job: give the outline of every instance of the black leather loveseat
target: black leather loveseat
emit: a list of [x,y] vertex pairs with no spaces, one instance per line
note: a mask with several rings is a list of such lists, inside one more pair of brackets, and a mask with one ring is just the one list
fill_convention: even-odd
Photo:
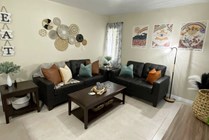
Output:
[[[130,78],[124,77],[119,76],[120,70],[114,71],[112,71],[112,77],[111,81],[124,85],[127,87],[125,91],[126,94],[132,96],[133,96],[152,102],[153,106],[156,107],[159,101],[163,99],[166,95],[168,91],[169,85],[170,77],[165,75],[166,70],[166,66],[155,64],[149,63],[145,63],[133,61],[128,61],[127,64],[128,67],[131,64],[133,64],[133,70],[134,78]],[[157,70],[161,70],[161,78],[152,84],[148,83],[146,80],[147,77],[150,70],[152,70],[154,68]]]
[[101,74],[97,75],[93,75],[92,77],[85,78],[87,77],[80,77],[78,76],[81,63],[82,64],[86,65],[86,62],[90,62],[90,60],[88,59],[84,59],[80,60],[70,60],[65,62],[65,63],[71,70],[73,78],[80,81],[79,83],[67,84],[56,89],[54,84],[43,77],[33,77],[33,81],[38,85],[39,89],[39,97],[42,101],[48,108],[49,111],[59,104],[67,102],[68,98],[67,96],[68,94],[87,87],[96,84],[96,82],[103,82],[105,79],[103,75]]

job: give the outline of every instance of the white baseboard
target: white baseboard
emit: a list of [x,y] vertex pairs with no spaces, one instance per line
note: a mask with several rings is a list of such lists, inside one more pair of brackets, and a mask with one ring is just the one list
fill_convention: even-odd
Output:
[[191,104],[192,106],[193,101],[188,99],[186,99],[182,97],[174,95],[170,95],[178,101],[185,102],[183,103]]

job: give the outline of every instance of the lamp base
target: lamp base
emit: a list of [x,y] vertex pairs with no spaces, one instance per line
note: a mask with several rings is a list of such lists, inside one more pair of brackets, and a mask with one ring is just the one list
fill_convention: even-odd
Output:
[[173,103],[175,102],[175,99],[173,98],[165,97],[164,100],[168,102]]

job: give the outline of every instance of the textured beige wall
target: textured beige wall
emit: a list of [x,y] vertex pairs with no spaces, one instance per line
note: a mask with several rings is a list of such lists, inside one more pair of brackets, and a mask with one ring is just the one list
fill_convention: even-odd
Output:
[[[42,63],[81,58],[89,58],[93,61],[103,54],[103,48],[105,32],[105,27],[109,17],[104,16],[100,16],[86,11],[45,0],[1,0],[1,7],[3,4],[12,15],[12,22],[9,26],[14,32],[14,38],[10,43],[15,46],[15,56],[11,57],[2,57],[0,54],[0,62],[7,61],[12,61],[17,64],[21,65],[21,72],[13,76],[13,79],[18,78],[24,80],[31,79],[32,72]],[[167,50],[159,49],[151,49],[151,34],[153,30],[153,25],[163,23],[174,23],[172,38],[172,46],[178,46],[179,34],[182,23],[190,21],[194,21],[209,20],[209,4],[198,4],[183,7],[156,10],[154,11],[130,14],[111,16],[109,22],[122,21],[124,22],[123,38],[122,59],[123,64],[130,60],[163,64],[168,66],[167,74],[170,75],[174,56],[174,53]],[[209,54],[209,32],[207,32],[204,49],[204,51],[202,52],[183,50],[179,50],[178,52],[173,89],[172,94],[174,94],[189,99],[194,99],[195,92],[187,89],[187,77],[190,75],[200,75],[205,72],[209,72],[208,62]],[[46,37],[39,36],[38,31],[42,28],[41,23],[43,19],[48,18],[52,19],[55,17],[59,17],[63,24],[69,25],[73,23],[77,24],[80,28],[80,32],[84,35],[88,42],[87,46],[79,48],[70,45],[66,51],[62,52],[56,50],[54,46],[54,41]],[[149,25],[148,47],[143,49],[131,48],[132,27],[136,25]],[[6,82],[4,75],[0,75],[0,85]],[[0,40],[0,46],[3,46],[4,42]]]
[[[4,57],[0,54],[0,62],[8,61],[12,61],[17,64],[21,66],[21,72],[13,76],[13,80],[16,77],[23,80],[31,79],[31,73],[37,68],[39,64],[47,62],[55,62],[65,60],[85,58],[89,58],[93,61],[97,59],[102,56],[106,24],[108,20],[108,17],[102,16],[79,9],[67,6],[46,0],[1,0],[0,6],[4,5],[8,12],[12,13],[12,22],[13,23],[9,24],[10,29],[14,31],[14,38],[11,42],[12,45],[15,46],[15,55],[11,57]],[[61,20],[62,24],[70,25],[71,24],[77,24],[80,28],[80,33],[82,33],[89,43],[84,47],[77,48],[74,46],[70,45],[66,51],[61,52],[57,50],[54,46],[54,40],[52,40],[48,37],[41,37],[38,33],[39,30],[42,29],[42,20],[46,18],[54,19],[53,18],[58,16]],[[6,82],[4,74],[0,78],[0,85]],[[3,46],[4,41],[0,40],[0,46]],[[4,25],[0,23],[0,28]]]
[[[124,22],[123,34],[122,51],[122,63],[125,64],[129,60],[134,60],[144,62],[150,62],[154,63],[163,64],[168,67],[167,74],[170,75],[172,70],[172,66],[174,57],[174,52],[169,52],[169,50],[155,49],[151,48],[151,41],[153,29],[153,24],[168,23],[174,23],[172,37],[172,46],[178,46],[180,31],[182,23],[192,21],[196,21],[209,20],[209,4],[195,4],[197,5],[192,5],[181,7],[176,8],[162,9],[153,11],[137,13],[122,15],[111,16],[110,19],[111,22],[120,21]],[[209,72],[208,59],[209,61],[209,32],[207,32],[204,48],[203,52],[199,51],[179,50],[178,51],[174,80],[172,94],[179,96],[184,98],[193,100],[196,95],[194,91],[188,90],[188,86],[187,77],[190,75],[200,75],[205,72]],[[148,43],[148,47],[143,49],[141,48],[131,48],[132,28],[136,25],[149,25]]]

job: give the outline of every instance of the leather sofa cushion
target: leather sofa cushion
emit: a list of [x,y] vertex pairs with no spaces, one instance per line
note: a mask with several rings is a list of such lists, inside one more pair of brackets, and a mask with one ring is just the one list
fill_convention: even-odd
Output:
[[132,61],[128,61],[127,64],[127,66],[131,65],[132,63],[134,67],[133,66],[133,71],[134,77],[141,77],[142,76],[143,66],[144,68],[144,63],[140,62]]
[[103,82],[104,80],[104,76],[102,75],[96,75],[94,76],[86,78],[88,77],[82,77],[76,76],[78,77],[74,78],[80,81],[84,82],[86,88],[87,87],[93,85],[95,85],[97,81],[98,82]]
[[143,78],[147,78],[149,71],[151,71],[154,67],[156,70],[157,71],[161,70],[161,76],[162,78],[165,74],[166,70],[166,66],[157,64],[149,63],[145,63],[143,70],[142,75]]
[[[151,94],[153,85],[148,84],[145,80],[144,78],[127,78],[121,77],[117,77],[115,78],[116,82],[117,83],[127,86],[128,88],[133,90],[139,92],[139,94]],[[129,94],[131,94],[130,92]]]
[[[57,89],[56,88],[54,94],[57,95],[61,95],[62,97],[62,94],[66,94],[66,95],[70,93],[74,92],[83,88],[83,84],[84,84],[81,80],[81,82],[73,84],[68,84],[64,85],[61,87]],[[67,96],[66,97],[67,99]]]
[[88,61],[89,62],[91,60],[87,59],[81,59],[79,60],[70,60],[64,63],[66,63],[66,64],[71,70],[73,77],[73,78],[77,76],[79,73],[81,63],[82,64],[86,65]]

